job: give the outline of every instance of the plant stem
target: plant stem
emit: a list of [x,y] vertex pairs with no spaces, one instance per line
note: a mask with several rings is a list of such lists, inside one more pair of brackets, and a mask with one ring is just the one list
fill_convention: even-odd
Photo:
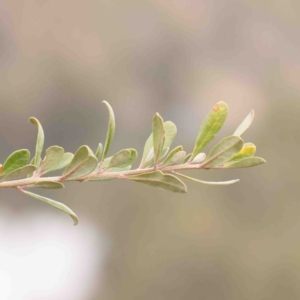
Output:
[[[87,181],[91,179],[128,179],[125,177],[133,175],[138,175],[154,171],[159,170],[165,173],[173,173],[177,171],[183,170],[200,169],[205,168],[205,164],[181,164],[183,165],[167,166],[168,167],[160,166],[162,167],[157,166],[156,169],[154,167],[142,169],[138,168],[138,169],[120,172],[107,172],[99,173],[97,170],[85,176],[70,180],[65,181]],[[0,182],[0,188],[20,188],[36,184],[37,183],[43,181],[62,182],[64,178],[61,176],[55,176],[53,177],[32,177],[23,179],[8,181]]]

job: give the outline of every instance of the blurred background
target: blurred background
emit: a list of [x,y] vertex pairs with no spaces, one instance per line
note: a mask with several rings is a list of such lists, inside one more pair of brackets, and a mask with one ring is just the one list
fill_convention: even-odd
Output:
[[300,299],[300,203],[299,198],[300,92],[300,2],[296,0],[281,1],[243,0],[151,0],[88,0],[84,1],[72,0],[2,0],[0,4],[0,160],[2,164],[10,153],[18,149],[27,148],[34,153],[37,128],[26,121],[33,115],[43,124],[46,137],[45,148],[57,144],[74,153],[83,143],[96,150],[98,143],[105,141],[108,113],[101,100],[107,100],[115,110],[117,129],[110,155],[124,148],[135,147],[141,156],[145,141],[150,134],[152,115],[158,111],[165,120],[172,120],[178,126],[178,135],[173,146],[182,145],[191,153],[202,120],[216,102],[225,100],[231,109],[225,126],[205,152],[222,138],[231,134],[252,108],[256,113],[255,123],[243,137],[245,141],[255,143],[258,148],[257,155],[267,159],[267,164],[249,169],[186,173],[200,179],[221,180],[240,178],[241,182],[232,186],[215,187],[188,182],[188,194],[174,194],[131,182],[113,181],[100,183],[70,184],[62,191],[40,191],[44,195],[64,203],[73,209],[81,220],[77,227],[72,226],[72,220],[65,214],[14,190],[0,190],[0,300],[34,299],[111,300],[181,300]]

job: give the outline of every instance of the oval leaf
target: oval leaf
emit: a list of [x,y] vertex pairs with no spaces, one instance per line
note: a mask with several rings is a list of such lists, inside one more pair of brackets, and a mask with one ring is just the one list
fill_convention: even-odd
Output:
[[131,151],[127,149],[126,149],[118,152],[112,157],[107,168],[117,167],[121,165],[126,163],[130,159],[131,155]]
[[[149,156],[149,158],[152,157],[149,161],[147,159],[144,163],[144,168],[146,168],[153,167],[154,165],[154,152],[151,152],[150,150]],[[159,160],[163,159],[167,154],[169,150],[169,148],[164,148],[162,152]],[[151,154],[153,155],[150,156],[150,154]]]
[[31,187],[35,188],[50,189],[57,189],[64,188],[64,185],[62,183],[53,181],[41,181],[39,182],[38,182],[30,186]]
[[169,166],[178,165],[182,163],[186,155],[186,152],[184,151],[180,151],[176,153],[163,165],[165,166]]
[[173,141],[176,136],[177,132],[177,128],[175,124],[174,123],[170,121],[166,121],[164,124],[165,135],[165,139],[164,143],[163,148],[170,148],[171,145]]
[[45,151],[46,153],[46,155],[43,161],[41,162],[40,171],[41,174],[44,174],[48,172],[58,165],[63,158],[64,154],[64,150],[62,147],[56,146],[51,146]]
[[249,128],[253,121],[255,115],[253,109],[250,113],[243,121],[236,130],[233,135],[236,136],[242,136],[243,133]]
[[193,153],[190,159],[190,161],[194,159],[196,155],[202,151],[214,138],[216,134],[222,127],[226,119],[228,112],[228,107],[226,103],[222,102],[218,102],[209,113],[204,120],[201,125],[200,129],[194,148]]
[[243,147],[243,140],[240,138],[236,136],[232,136],[225,138],[218,143],[211,151],[205,161],[202,165],[202,168],[205,167],[207,168],[216,166],[221,165],[229,160],[235,155],[240,152]]
[[20,189],[20,191],[30,196],[46,203],[70,215],[74,222],[74,226],[78,224],[78,218],[74,212],[69,208],[65,205],[61,203],[45,197],[43,196],[38,195],[31,192]]
[[162,165],[164,165],[168,164],[168,163],[172,158],[174,155],[180,151],[183,151],[183,147],[182,146],[178,146],[172,150],[168,155],[167,158],[163,161]]
[[115,130],[115,118],[113,110],[109,103],[107,101],[103,101],[103,102],[107,107],[109,111],[109,120],[107,134],[104,148],[102,156],[102,160],[104,160],[108,152],[112,141],[114,136]]
[[91,150],[88,146],[81,146],[77,151],[73,158],[71,162],[66,168],[64,171],[62,176],[64,180],[69,180],[76,179],[89,174],[94,171],[97,165],[98,161]]
[[223,168],[229,169],[234,168],[244,168],[256,166],[262,164],[266,162],[263,158],[255,157],[248,157],[250,158],[245,158],[238,161],[235,161],[231,163],[224,164]]
[[245,143],[242,150],[231,159],[228,163],[230,162],[237,161],[241,160],[241,159],[249,157],[253,157],[255,154],[256,150],[256,146],[254,144],[250,143]]
[[29,121],[38,127],[38,132],[36,146],[36,150],[34,163],[33,163],[37,168],[38,170],[40,164],[41,156],[43,150],[44,140],[44,132],[42,127],[39,121],[35,118],[31,117],[29,120]]
[[126,150],[129,150],[131,154],[130,153],[130,157],[129,160],[122,164],[117,167],[122,168],[124,168],[128,166],[130,166],[136,161],[138,154],[136,150],[131,148],[130,148]]
[[153,171],[155,172],[151,172],[143,174],[127,177],[127,178],[131,180],[149,185],[154,187],[158,187],[169,191],[181,193],[186,193],[187,191],[186,185],[179,179],[173,175],[165,174],[160,171]]
[[46,170],[43,171],[43,175],[44,174],[55,171],[65,168],[66,166],[70,164],[74,156],[72,153],[67,152],[66,154],[65,152],[61,160],[56,165],[52,165],[51,169],[50,166],[47,168],[47,172]]
[[24,167],[28,162],[30,158],[30,152],[26,149],[22,149],[14,152],[8,157],[2,167],[2,171],[1,175],[7,175],[22,167]]
[[154,166],[156,166],[160,158],[164,143],[165,137],[165,133],[163,120],[159,114],[157,113],[156,113],[153,118],[152,127],[153,139],[154,159]]
[[[172,142],[176,135],[177,131],[175,124],[170,121],[166,121],[164,124],[165,132],[165,137],[164,148],[168,148],[170,147]],[[147,140],[144,147],[144,150],[140,166],[140,168],[145,168],[145,167],[146,162],[150,162],[149,161],[152,157],[149,158],[149,154],[150,156],[152,155],[151,151],[153,151],[153,133],[151,133],[151,134]],[[153,155],[154,157],[154,152]]]
[[17,179],[25,177],[29,174],[34,172],[36,169],[37,168],[33,165],[29,165],[22,167],[18,169],[17,169],[8,175],[4,177],[1,181],[8,181]]
[[206,154],[204,153],[199,153],[199,155],[198,153],[194,159],[193,159],[192,163],[195,164],[199,164],[203,162],[206,158]]

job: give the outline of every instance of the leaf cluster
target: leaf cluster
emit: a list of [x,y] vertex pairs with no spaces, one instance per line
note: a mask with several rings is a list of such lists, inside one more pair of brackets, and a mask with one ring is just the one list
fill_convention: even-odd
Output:
[[[152,125],[152,132],[146,142],[139,167],[134,170],[130,169],[137,159],[138,155],[136,150],[131,148],[121,150],[111,156],[107,157],[115,132],[115,117],[112,107],[104,100],[109,112],[108,128],[104,146],[101,142],[94,153],[88,145],[80,146],[74,154],[66,151],[61,146],[52,146],[45,150],[45,154],[43,156],[44,138],[44,131],[39,121],[35,117],[28,120],[37,127],[38,131],[34,158],[30,159],[29,150],[23,149],[13,152],[0,167],[0,187],[8,187],[15,188],[21,192],[53,206],[69,214],[74,219],[74,224],[78,224],[78,219],[75,213],[69,208],[61,203],[37,194],[27,191],[32,188],[51,189],[64,188],[64,182],[73,181],[101,181],[117,179],[123,179],[145,184],[174,192],[183,193],[188,192],[185,184],[179,177],[201,183],[212,185],[230,185],[239,180],[233,180],[222,182],[207,182],[184,175],[179,171],[191,169],[226,169],[251,167],[264,163],[264,159],[255,156],[256,150],[255,145],[249,142],[245,143],[241,137],[250,126],[254,118],[253,111],[246,117],[233,134],[221,140],[207,154],[202,152],[215,137],[222,127],[228,115],[228,107],[226,103],[222,102],[217,103],[208,114],[202,123],[192,152],[188,154],[181,145],[170,149],[177,133],[176,125],[170,121],[166,121],[157,113],[153,116]],[[45,174],[64,169],[61,176],[46,177]]]

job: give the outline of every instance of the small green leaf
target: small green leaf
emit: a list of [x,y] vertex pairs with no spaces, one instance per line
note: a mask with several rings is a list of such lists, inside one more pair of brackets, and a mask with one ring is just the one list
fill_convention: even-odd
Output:
[[242,135],[251,125],[254,119],[254,115],[255,116],[253,109],[250,113],[243,121],[236,130],[233,135],[236,136],[242,136]]
[[52,170],[60,163],[64,156],[64,150],[62,147],[56,146],[51,146],[45,151],[46,153],[46,155],[44,159],[41,163],[40,169],[40,173],[43,174],[47,173]]
[[176,172],[176,176],[177,175],[190,180],[195,182],[204,184],[209,185],[230,185],[240,181],[239,179],[227,181],[217,182],[212,182],[199,180],[182,174]]
[[154,148],[152,147],[149,152],[143,164],[143,168],[145,168],[148,164],[149,166],[149,162],[152,161],[153,161],[152,163],[154,163],[154,153]]
[[8,181],[25,177],[29,174],[34,172],[36,169],[37,168],[33,165],[26,165],[26,166],[19,168],[14,171],[8,175],[4,177],[1,181]]
[[243,140],[240,138],[236,136],[230,136],[222,140],[215,146],[213,148],[202,165],[202,168],[205,167],[207,168],[216,166],[221,165],[231,159],[235,155],[240,152],[243,147]]
[[153,136],[152,132],[151,134],[147,140],[145,144],[144,149],[143,156],[141,161],[140,168],[144,168],[144,163],[150,159],[152,158],[149,158],[149,155],[152,155],[154,158],[153,143]]
[[102,102],[107,106],[107,107],[109,111],[109,120],[107,134],[104,149],[102,156],[102,160],[104,160],[108,152],[112,141],[114,136],[115,130],[115,118],[113,110],[109,103],[105,101]]
[[7,175],[22,167],[24,167],[28,162],[30,158],[30,152],[26,149],[22,149],[14,152],[8,157],[3,165],[1,175]]
[[57,189],[64,188],[64,185],[62,183],[53,181],[41,181],[39,182],[38,182],[28,187],[36,188],[49,189]]
[[136,150],[131,148],[130,148],[126,150],[129,150],[131,154],[130,153],[130,157],[129,160],[124,163],[120,165],[117,166],[120,168],[124,168],[131,165],[136,161],[138,154]]
[[206,154],[204,153],[200,153],[196,155],[194,159],[193,159],[191,163],[195,164],[199,164],[203,162],[206,158]]
[[64,153],[62,158],[57,165],[52,165],[51,169],[50,166],[47,168],[47,172],[46,170],[43,171],[43,175],[44,174],[55,171],[65,168],[66,166],[70,164],[74,156],[72,153],[68,152],[66,153]]
[[256,166],[262,164],[266,162],[263,158],[255,157],[247,157],[249,158],[245,158],[238,161],[231,162],[231,163],[229,162],[225,164],[224,165],[222,168],[230,169],[233,168],[244,168]]
[[70,215],[74,222],[74,226],[78,224],[78,218],[74,212],[72,210],[62,203],[55,201],[51,199],[47,198],[43,196],[38,195],[31,192],[20,189],[20,191],[30,196],[46,203],[53,206],[58,209]]
[[163,162],[162,165],[164,165],[168,164],[168,163],[172,158],[174,155],[180,151],[183,151],[183,147],[182,146],[178,146],[176,147],[171,151]]
[[36,145],[36,149],[34,165],[38,168],[37,169],[39,168],[40,158],[41,160],[41,155],[43,150],[44,140],[44,132],[42,127],[39,121],[35,118],[32,117],[28,120],[32,123],[38,127],[38,132]]
[[182,163],[186,155],[186,152],[184,151],[180,151],[176,153],[165,163],[164,162],[164,166],[169,166],[178,165]]
[[98,160],[100,160],[100,159],[102,156],[103,151],[103,147],[102,143],[99,143],[98,147],[96,151],[95,155]]
[[190,159],[192,155],[192,153],[191,153],[187,155],[183,161],[183,164],[187,163]]
[[154,165],[156,166],[161,156],[161,152],[162,152],[165,139],[165,135],[164,124],[163,120],[159,114],[157,113],[156,113],[153,118],[152,127],[153,138],[154,158]]
[[226,119],[228,112],[228,107],[226,103],[222,102],[218,102],[206,117],[202,123],[200,129],[194,148],[193,153],[190,159],[190,161],[194,159],[196,155],[202,151],[214,138],[216,134],[222,127]]
[[165,135],[165,139],[164,143],[163,148],[170,148],[171,145],[173,141],[176,136],[177,132],[177,128],[175,124],[174,123],[170,121],[166,121],[164,124]]
[[[144,168],[146,168],[153,167],[154,165],[154,151],[150,151],[149,154],[149,156],[150,160],[147,159],[144,163]],[[169,150],[169,148],[164,148],[162,152],[161,151],[161,155],[159,160],[162,160],[167,154]]]
[[77,151],[73,158],[71,162],[66,168],[63,173],[63,176],[64,180],[69,180],[76,179],[89,174],[94,171],[97,165],[98,161],[91,150],[88,146],[81,146]]
[[186,185],[179,179],[173,175],[165,174],[160,171],[153,171],[155,172],[151,172],[143,174],[132,176],[130,176],[126,177],[130,180],[131,180],[149,185],[155,187],[161,188],[169,191],[181,193],[186,193],[187,191]]
[[107,168],[117,167],[126,163],[130,159],[131,155],[131,151],[127,149],[125,149],[116,153],[111,159]]
[[238,161],[244,158],[251,157],[253,157],[255,154],[256,150],[256,146],[254,144],[250,143],[245,143],[242,150],[231,159],[228,163],[230,163],[234,161]]
[[[175,124],[170,121],[166,121],[164,124],[165,134],[165,140],[163,149],[164,148],[168,148],[170,147],[172,142],[176,135],[177,131]],[[144,149],[144,150],[140,166],[140,168],[145,168],[146,161],[147,162],[149,162],[154,155],[154,151],[152,154],[153,148],[153,133],[151,133],[145,144]]]

